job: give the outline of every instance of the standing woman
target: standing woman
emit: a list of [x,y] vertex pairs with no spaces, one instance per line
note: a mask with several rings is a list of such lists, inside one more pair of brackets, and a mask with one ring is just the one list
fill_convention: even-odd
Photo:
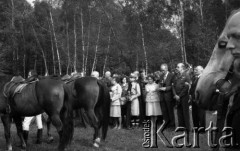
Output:
[[141,92],[139,83],[137,83],[137,77],[136,75],[132,73],[130,76],[130,80],[131,86],[129,88],[130,92],[130,96],[129,99],[131,102],[131,112],[132,118],[131,123],[132,121],[132,127],[135,128],[133,127],[138,127],[139,125],[139,114],[140,116],[139,100],[138,98],[141,94]]
[[[122,91],[122,95],[120,100],[121,102],[120,101],[121,105],[121,110],[122,120],[122,124],[126,126],[127,127],[128,127],[127,123],[127,119],[129,119],[130,118],[128,114],[127,113],[127,109],[129,105],[129,103],[132,103],[128,101],[127,102],[128,92],[128,88],[129,86],[128,81],[126,76],[124,76],[121,81],[122,83],[121,82]],[[130,105],[131,107],[131,104]]]
[[159,85],[155,83],[154,78],[154,76],[150,75],[147,77],[148,83],[145,87],[146,95],[146,116],[150,117],[152,121],[156,121],[157,120],[157,116],[162,115],[162,113],[160,105],[160,98],[158,93],[159,89]]
[[120,85],[119,86],[119,82],[118,77],[113,77],[111,81],[112,85],[110,94],[111,98],[110,116],[111,117],[113,117],[116,124],[117,125],[113,128],[116,128],[121,129],[121,120],[122,122],[121,115],[121,107],[120,100],[122,93],[122,89]]

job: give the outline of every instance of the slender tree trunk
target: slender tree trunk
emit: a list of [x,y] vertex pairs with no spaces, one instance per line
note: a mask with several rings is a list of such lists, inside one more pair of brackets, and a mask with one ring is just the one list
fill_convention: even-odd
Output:
[[53,65],[53,73],[56,74],[56,70],[55,61],[55,57],[54,48],[53,41],[52,30],[51,29],[49,19],[48,22],[50,33],[51,49],[52,53]]
[[66,26],[66,30],[67,42],[67,55],[68,59],[67,66],[67,75],[69,72],[70,60],[70,56],[69,43],[69,30],[68,32],[69,28],[69,24],[67,20]]
[[143,27],[142,23],[139,21],[139,24],[141,28],[141,34],[142,44],[144,52],[145,61],[145,65],[146,75],[148,72],[148,64],[147,55],[145,41]]
[[52,16],[51,10],[48,12],[50,13],[50,17],[52,26],[53,35],[55,43],[57,54],[58,61],[59,71],[60,76],[62,74],[61,65],[60,54],[59,53],[57,40],[55,31],[54,24]]
[[94,59],[92,68],[92,72],[95,70],[96,66],[97,58],[98,46],[101,29],[101,26],[102,18],[100,18],[98,31],[96,44],[95,51]]
[[84,73],[86,76],[87,71],[86,73],[88,58],[89,46],[90,42],[90,38],[91,24],[91,12],[90,14],[91,9],[89,7],[89,18],[88,31],[88,35],[87,42],[88,40],[87,45],[85,60],[85,66]]
[[35,54],[34,59],[35,57],[34,64],[34,70],[37,71],[36,68],[37,70],[37,56],[36,47],[34,47]]
[[14,6],[14,2],[15,1],[11,0],[12,9],[10,10],[12,11],[11,14],[11,28],[14,29],[15,29],[15,25],[14,24],[15,20],[14,15],[14,8],[15,10]]
[[49,75],[48,69],[47,65],[46,58],[44,51],[40,43],[35,30],[33,26],[32,25],[33,32],[37,42],[41,50],[42,54],[45,67],[45,75]]
[[24,52],[23,63],[23,77],[26,78],[26,73],[25,75],[26,69],[26,63],[25,65],[26,61],[26,52],[25,39],[23,26],[23,22],[21,20],[21,29],[23,41],[23,47],[24,51],[23,54]]
[[104,62],[103,71],[103,75],[104,75],[107,62],[110,49],[111,37],[111,28],[109,31],[108,41],[108,45],[106,54]]
[[183,9],[184,5],[183,7],[184,4],[182,0],[178,0],[180,1],[181,13],[181,34],[182,32],[181,37],[182,51],[183,63],[188,64],[186,55],[185,44],[185,33],[184,18],[184,7]]
[[203,4],[202,0],[199,0],[199,6],[200,10],[201,20],[202,26],[203,24]]
[[139,67],[139,52],[138,51],[140,50],[136,49],[136,71],[138,71]]
[[77,62],[77,40],[76,25],[76,15],[74,11],[74,24],[73,22],[74,28],[74,66],[73,64],[74,68],[74,72],[77,72],[76,66]]
[[82,58],[83,56],[82,60],[83,64],[82,62],[82,71],[84,74],[85,75],[84,71],[85,63],[85,45],[84,38],[84,34],[83,30],[84,30],[83,20],[83,16],[82,7],[81,10],[81,28],[82,42],[82,54],[83,52]]

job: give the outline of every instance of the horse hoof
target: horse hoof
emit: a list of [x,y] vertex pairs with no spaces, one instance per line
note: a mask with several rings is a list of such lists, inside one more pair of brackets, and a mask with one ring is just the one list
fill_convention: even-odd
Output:
[[99,144],[95,142],[93,145],[94,147],[99,148]]

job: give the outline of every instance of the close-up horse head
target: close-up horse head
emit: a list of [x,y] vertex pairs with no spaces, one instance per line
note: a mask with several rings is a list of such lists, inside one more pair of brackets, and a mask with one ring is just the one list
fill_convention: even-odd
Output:
[[215,46],[210,59],[199,80],[197,86],[195,93],[196,95],[197,103],[202,107],[206,109],[210,109],[214,103],[213,97],[217,90],[224,95],[229,96],[236,91],[240,84],[240,10],[236,10],[238,11],[234,11],[227,21],[227,22]]

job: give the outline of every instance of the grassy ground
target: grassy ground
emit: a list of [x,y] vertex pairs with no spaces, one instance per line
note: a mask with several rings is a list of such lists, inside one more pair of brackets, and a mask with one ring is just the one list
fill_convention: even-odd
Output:
[[[109,129],[108,134],[107,140],[101,144],[100,148],[98,149],[92,147],[92,141],[93,131],[90,127],[86,129],[82,128],[75,127],[74,138],[72,145],[67,149],[70,151],[85,151],[83,150],[93,151],[97,150],[102,151],[121,151],[119,150],[127,151],[134,150],[141,151],[145,150],[154,151],[192,151],[190,150],[199,151],[207,151],[212,149],[207,145],[207,134],[200,134],[200,148],[196,149],[197,148],[188,148],[184,147],[180,149],[178,148],[166,148],[158,138],[158,148],[152,149],[142,147],[143,139],[143,132],[142,128],[130,130],[120,129],[122,130]],[[36,125],[31,126],[32,129],[29,135],[29,142],[28,151],[51,151],[56,149],[58,142],[58,136],[54,127],[51,131],[55,139],[52,144],[46,144],[46,129],[44,129],[44,143],[40,145],[36,145],[34,144],[36,137]],[[20,150],[18,146],[20,143],[19,139],[17,136],[15,126],[12,126],[13,148],[14,151],[18,151]],[[0,123],[0,151],[3,151],[5,148],[5,141],[3,127]],[[207,112],[207,123],[212,120],[215,124],[216,115],[212,115],[212,112]],[[167,130],[163,133],[165,133],[167,137],[171,138],[177,134],[171,130]]]

